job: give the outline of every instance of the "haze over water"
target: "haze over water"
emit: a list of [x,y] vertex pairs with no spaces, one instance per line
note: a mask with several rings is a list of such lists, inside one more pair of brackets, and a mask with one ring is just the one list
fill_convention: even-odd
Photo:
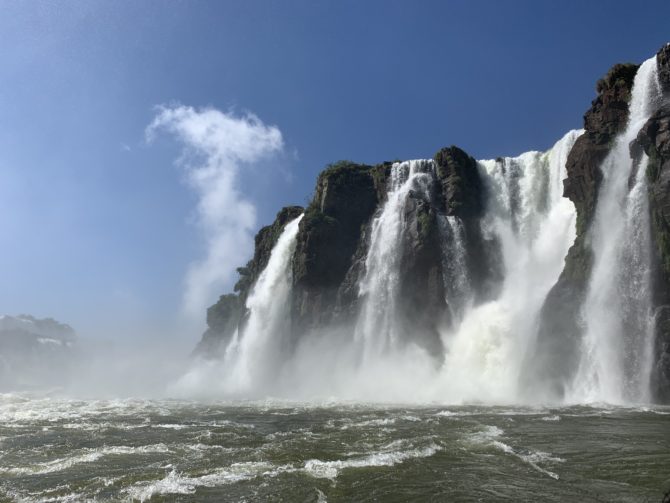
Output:
[[[142,3],[40,5],[35,14],[0,4],[0,34],[8,34],[8,50],[0,52],[0,74],[7,73],[0,101],[8,122],[0,128],[0,502],[159,501],[265,502],[440,501],[668,502],[670,497],[670,286],[662,284],[662,253],[670,254],[660,220],[667,203],[670,115],[670,44],[640,65],[618,65],[596,85],[598,95],[579,130],[580,111],[568,122],[555,102],[560,90],[581,104],[569,86],[597,63],[611,65],[602,48],[637,44],[622,60],[653,41],[667,6],[582,8],[587,21],[561,7],[518,5],[371,3],[227,3],[193,6]],[[336,149],[342,157],[381,163],[380,152],[396,161],[370,165],[344,161],[328,164],[305,206],[287,206],[310,192],[316,171]],[[422,159],[434,139],[495,155],[515,154],[479,160],[454,145]],[[535,125],[523,124],[539,99],[552,111]],[[580,288],[560,290],[566,276],[584,281]],[[548,45],[545,31],[566,40]],[[537,139],[539,151],[518,152]],[[506,108],[514,93],[523,103]],[[597,46],[597,57],[579,58]]]

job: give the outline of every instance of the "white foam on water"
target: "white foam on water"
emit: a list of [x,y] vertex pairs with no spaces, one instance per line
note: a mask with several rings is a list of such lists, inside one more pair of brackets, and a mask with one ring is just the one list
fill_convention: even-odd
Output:
[[559,480],[559,475],[540,466],[539,463],[545,462],[556,463],[561,463],[566,461],[561,458],[553,457],[551,454],[540,451],[534,451],[522,449],[516,449],[499,439],[505,434],[502,429],[496,426],[490,425],[484,425],[483,430],[473,433],[468,436],[469,440],[485,446],[491,446],[505,453],[516,457],[536,470],[556,480]]
[[352,468],[359,468],[389,466],[395,465],[411,459],[424,458],[432,456],[444,448],[436,444],[432,444],[426,447],[400,451],[379,452],[360,457],[350,459],[329,461],[324,461],[317,459],[312,459],[307,461],[304,466],[304,471],[313,477],[320,478],[335,479],[342,470]]
[[170,415],[173,403],[169,401],[131,398],[110,400],[79,400],[67,398],[34,396],[23,394],[4,394],[0,400],[0,424],[5,426],[17,424],[56,423],[69,422],[75,429],[77,424],[87,424],[100,417],[109,417],[134,419],[151,414],[159,416]]
[[670,411],[663,411],[656,409],[649,409],[648,412],[651,412],[655,414],[662,415],[670,415]]
[[365,428],[373,426],[384,426],[393,425],[397,422],[397,418],[381,418],[377,419],[374,419],[342,425],[341,429],[343,430],[353,428]]
[[483,429],[469,435],[469,439],[477,443],[487,443],[494,439],[503,435],[504,431],[500,428],[496,426],[490,425],[484,425]]
[[526,453],[517,451],[509,445],[497,440],[492,442],[492,445],[507,454],[513,455],[536,470],[556,480],[559,480],[559,475],[542,467],[537,464],[542,462],[561,463],[565,462],[565,459],[554,457],[551,454],[540,451],[529,451]]
[[[30,492],[6,494],[17,502],[26,503],[48,503],[46,502],[58,503],[103,501],[107,498],[100,499],[96,494],[86,493],[69,492],[70,488],[68,484],[56,485],[42,491],[31,490]],[[124,479],[124,477],[93,477],[91,480],[98,482],[106,488]],[[59,492],[63,494],[53,494]]]
[[25,503],[29,503],[33,502],[40,503],[64,503],[88,501],[96,501],[91,499],[82,494],[74,492],[65,495],[51,496],[26,497],[16,496],[16,500]]
[[187,424],[156,424],[150,426],[153,428],[166,429],[179,430],[191,428],[193,427],[193,425]]
[[186,495],[195,493],[198,487],[215,487],[234,483],[259,477],[272,477],[294,469],[289,465],[279,466],[266,462],[246,462],[242,463],[235,463],[227,467],[223,467],[207,474],[196,476],[191,476],[179,473],[176,469],[172,469],[163,479],[151,482],[141,482],[123,490],[130,498],[142,501],[146,501],[157,495],[178,494]]
[[440,417],[456,418],[461,417],[472,416],[476,414],[473,412],[459,411],[443,410],[434,414],[435,416]]
[[118,455],[141,455],[163,453],[169,453],[170,449],[164,444],[149,445],[137,447],[123,446],[104,447],[96,449],[82,449],[75,452],[79,453],[67,457],[20,467],[0,467],[0,473],[4,473],[10,475],[41,475],[66,470],[77,465],[95,462],[104,457]]

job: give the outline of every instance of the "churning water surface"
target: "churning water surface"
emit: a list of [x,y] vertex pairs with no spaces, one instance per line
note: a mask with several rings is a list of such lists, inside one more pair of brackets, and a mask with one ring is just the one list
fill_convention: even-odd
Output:
[[23,394],[0,394],[0,500],[9,501],[339,501],[660,501],[665,490],[670,489],[670,408],[618,408],[586,406],[539,408],[472,406],[386,406],[343,403],[247,402],[199,402],[160,400],[79,400]]

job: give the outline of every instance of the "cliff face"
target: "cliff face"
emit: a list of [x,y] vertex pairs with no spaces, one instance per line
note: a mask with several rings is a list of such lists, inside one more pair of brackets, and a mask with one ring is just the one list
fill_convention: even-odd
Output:
[[[655,400],[664,403],[670,403],[670,44],[666,44],[657,54],[657,67],[659,83],[663,94],[663,103],[642,128],[638,134],[636,142],[645,152],[649,158],[646,172],[648,187],[651,224],[651,233],[653,242],[652,283],[655,314],[653,361],[651,380],[652,395]],[[636,146],[631,146],[632,154]]]
[[[268,261],[272,249],[287,223],[303,213],[292,259],[292,281],[290,317],[294,342],[306,333],[334,325],[352,331],[361,307],[359,285],[365,271],[374,217],[380,214],[389,195],[393,162],[371,166],[343,161],[328,166],[318,177],[313,199],[306,209],[294,206],[281,209],[273,224],[258,231],[254,258],[237,272],[241,275],[233,293],[222,296],[207,312],[208,329],[197,349],[204,354],[215,354],[245,322],[247,315],[245,304],[249,292]],[[472,300],[477,305],[496,298],[505,275],[499,239],[481,229],[489,198],[477,161],[458,147],[453,146],[439,150],[433,158],[433,182],[424,193],[410,192],[403,209],[404,234],[400,251],[398,320],[407,325],[402,331],[433,354],[444,355],[440,331],[453,323],[445,280],[450,265],[445,253],[444,221],[455,217],[462,229]],[[532,383],[527,393],[559,398],[564,395],[564,386],[576,372],[583,329],[582,311],[594,260],[589,231],[592,224],[603,177],[601,168],[617,137],[626,127],[633,83],[639,64],[617,64],[596,84],[596,96],[584,116],[584,132],[574,144],[567,158],[563,195],[574,203],[577,215],[575,239],[567,255],[561,275],[545,299],[537,321],[538,333],[535,347],[529,348],[523,371]],[[647,171],[654,251],[654,304],[656,311],[656,330],[652,384],[655,399],[670,402],[670,105],[666,104],[645,124],[630,152],[637,157],[644,151],[650,157]],[[670,44],[659,51],[657,58],[659,82],[667,97],[670,93]]]
[[234,287],[234,293],[222,295],[217,302],[207,309],[207,329],[195,350],[196,354],[213,357],[219,356],[236,330],[243,325],[248,314],[245,304],[251,289],[268,262],[273,248],[286,224],[297,217],[303,212],[303,208],[298,206],[289,206],[280,210],[277,215],[273,224],[261,228],[255,237],[255,248],[254,257],[243,267],[238,268],[239,279]]
[[450,216],[458,217],[463,224],[464,238],[468,252],[466,260],[475,299],[480,302],[495,297],[503,278],[499,243],[493,238],[488,238],[483,235],[480,222],[484,212],[487,195],[479,173],[476,160],[457,147],[453,146],[440,150],[434,157],[437,167],[437,173],[442,189],[441,197],[442,205],[440,209]]
[[319,175],[313,200],[305,212],[305,216],[300,223],[293,263],[293,311],[292,316],[295,332],[299,333],[326,324],[333,318],[339,290],[353,262],[353,257],[362,240],[362,228],[370,219],[378,205],[385,181],[385,169],[343,161],[329,167]]
[[[654,247],[653,295],[656,307],[655,346],[654,351],[656,360],[652,373],[652,385],[654,393],[661,401],[670,402],[670,105],[666,104],[653,115],[638,134],[637,141],[649,157],[647,175]],[[665,69],[670,70],[670,64]],[[664,63],[668,64],[667,58]],[[670,71],[665,74],[670,75]]]
[[[387,196],[392,162],[371,166],[341,161],[328,167],[318,177],[313,199],[307,208],[289,207],[280,211],[272,225],[262,228],[257,235],[254,258],[244,267],[238,268],[240,278],[235,287],[235,293],[223,295],[207,312],[208,328],[196,350],[198,354],[216,356],[226,346],[236,329],[243,326],[247,315],[245,303],[251,288],[267,263],[272,249],[285,225],[304,211],[304,217],[300,223],[292,265],[293,280],[291,304],[292,336],[297,339],[307,332],[332,325],[352,327],[360,308],[359,281],[364,272],[372,219],[382,208]],[[406,206],[404,218],[408,224],[402,252],[401,299],[399,318],[422,345],[436,354],[442,351],[439,328],[450,322],[445,297],[444,280],[444,260],[437,214],[457,216],[463,220],[468,247],[475,251],[467,259],[472,265],[477,288],[484,297],[494,270],[496,243],[483,238],[479,222],[483,209],[484,192],[476,161],[461,149],[452,146],[439,151],[435,156],[436,183],[427,198],[412,196]]]
[[670,44],[666,44],[663,48],[661,48],[657,54],[658,73],[659,81],[661,85],[663,92],[666,94],[670,93]]
[[564,195],[574,203],[577,213],[576,238],[566,257],[564,270],[545,300],[540,316],[537,346],[529,356],[527,372],[535,377],[529,393],[544,393],[548,390],[557,398],[563,397],[563,385],[574,372],[579,361],[578,354],[580,338],[583,329],[580,317],[580,311],[585,297],[593,260],[591,247],[587,241],[589,228],[593,218],[602,177],[600,166],[610,150],[614,139],[626,126],[633,82],[638,65],[628,64],[617,64],[597,83],[596,90],[598,94],[584,116],[584,133],[578,138],[569,154],[566,165],[567,177],[564,181]]
[[[299,337],[306,332],[333,324],[352,328],[360,308],[359,281],[365,270],[365,260],[370,238],[370,225],[375,214],[381,210],[386,199],[392,162],[369,166],[341,162],[327,168],[318,178],[314,198],[301,221],[293,263],[294,274],[292,317],[294,337]],[[413,334],[414,340],[436,355],[442,351],[439,327],[449,323],[443,279],[444,265],[438,215],[446,213],[477,221],[472,230],[478,229],[483,203],[482,185],[475,160],[456,146],[441,150],[435,157],[437,183],[430,186],[428,195],[413,193],[405,205],[403,219],[407,224],[401,252],[400,297],[398,322],[407,325],[407,333]]]

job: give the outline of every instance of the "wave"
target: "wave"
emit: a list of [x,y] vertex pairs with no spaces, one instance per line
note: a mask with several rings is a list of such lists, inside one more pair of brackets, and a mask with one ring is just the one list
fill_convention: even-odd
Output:
[[0,472],[9,475],[41,475],[66,470],[74,466],[82,464],[95,462],[106,456],[123,455],[141,455],[163,453],[167,453],[171,450],[164,444],[149,445],[137,447],[123,446],[104,447],[97,449],[82,449],[79,454],[22,467],[14,467],[6,468],[0,467]]
[[305,472],[314,477],[321,478],[335,479],[343,469],[386,466],[392,466],[413,458],[424,458],[432,456],[443,448],[436,444],[432,444],[426,447],[402,451],[379,452],[362,457],[343,460],[325,461],[314,459],[308,460],[305,464],[304,468]]
[[539,463],[547,462],[552,463],[564,463],[565,459],[552,456],[550,453],[517,448],[503,442],[499,439],[504,435],[504,430],[496,426],[488,425],[483,425],[483,430],[470,435],[468,438],[476,443],[491,446],[507,454],[514,456],[538,471],[556,480],[559,480],[559,475],[540,466]]
[[197,476],[190,476],[182,474],[173,469],[161,480],[150,482],[141,482],[123,490],[132,500],[146,501],[157,495],[174,494],[194,494],[198,487],[214,487],[251,479],[261,476],[268,477],[274,477],[283,472],[295,470],[289,465],[279,466],[266,462],[245,462],[243,463],[236,463],[224,468],[220,468],[213,472]]
[[562,458],[554,457],[551,454],[540,451],[529,451],[525,452],[515,449],[509,445],[499,441],[494,441],[493,445],[497,448],[508,454],[513,455],[536,470],[556,480],[559,480],[559,475],[538,465],[538,463],[544,462],[561,463],[565,462],[566,460]]

